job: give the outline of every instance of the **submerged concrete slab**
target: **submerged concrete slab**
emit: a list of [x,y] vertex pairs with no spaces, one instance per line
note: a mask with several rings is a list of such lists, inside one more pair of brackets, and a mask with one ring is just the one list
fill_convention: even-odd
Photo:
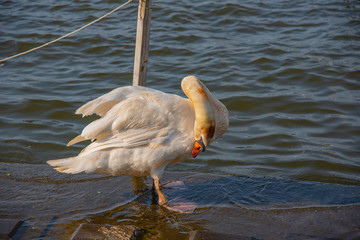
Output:
[[197,230],[198,231],[193,231],[190,233],[189,240],[254,240],[255,238],[248,237],[237,235],[220,233],[212,232],[211,231]]
[[15,233],[21,225],[24,222],[16,219],[0,219],[0,239],[11,239],[11,238]]
[[133,239],[132,236],[133,236],[136,229],[134,226],[106,226],[98,224],[81,224],[77,230],[76,230],[71,238],[71,240],[79,240],[92,239],[103,240],[101,239],[108,240],[126,240]]
[[[97,239],[106,239],[106,233],[115,233],[113,226],[130,224],[137,228],[147,230],[146,235],[153,239],[187,239],[192,231],[207,229],[207,233],[200,232],[196,233],[199,238],[205,235],[215,237],[249,236],[254,239],[360,239],[360,186],[290,180],[286,179],[226,176],[199,173],[181,172],[165,172],[162,178],[165,193],[170,203],[178,199],[183,203],[195,203],[197,208],[191,213],[172,211],[158,205],[155,191],[151,191],[152,182],[150,177],[139,183],[128,176],[111,177],[97,174],[81,174],[71,175],[58,173],[46,165],[10,164],[0,163],[0,218],[21,219],[26,221],[14,235],[14,239],[71,239],[87,239],[85,234],[90,233],[92,240],[99,234]],[[81,231],[76,229],[84,222],[99,224],[95,232],[87,231],[80,235]],[[175,181],[182,181],[184,185],[168,186]],[[104,232],[97,232],[100,227],[105,227]],[[3,231],[7,237],[8,231]]]

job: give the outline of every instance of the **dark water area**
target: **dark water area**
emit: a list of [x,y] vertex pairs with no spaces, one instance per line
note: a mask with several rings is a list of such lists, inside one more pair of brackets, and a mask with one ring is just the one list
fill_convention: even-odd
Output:
[[[147,86],[166,92],[184,96],[180,88],[180,80],[187,75],[197,75],[230,111],[230,125],[228,131],[195,159],[190,159],[168,167],[169,172],[192,172],[231,176],[218,181],[219,186],[234,186],[234,189],[221,187],[213,192],[233,196],[224,203],[248,209],[250,205],[263,209],[270,208],[291,209],[303,206],[305,212],[312,212],[310,206],[359,206],[360,165],[360,2],[355,0],[307,1],[253,1],[241,2],[237,0],[211,1],[187,1],[153,1]],[[66,143],[78,134],[94,117],[83,119],[73,113],[79,106],[117,87],[131,85],[136,32],[137,1],[92,26],[45,48],[0,64],[0,158],[2,178],[8,181],[2,186],[4,192],[11,192],[23,177],[36,194],[36,171],[26,169],[37,167],[51,176],[54,172],[45,164],[47,160],[77,155],[85,145],[78,145],[67,148]],[[116,1],[6,1],[0,1],[0,59],[22,52],[52,40],[92,21],[123,3]],[[86,215],[94,213],[89,206],[76,219],[81,222],[114,223],[113,217],[101,212],[105,209],[98,206],[95,221]],[[122,208],[113,203],[107,209],[114,207],[117,223],[139,205],[133,202]],[[215,197],[197,200],[208,206],[208,211],[221,214],[217,209],[224,199],[212,202]],[[186,229],[174,230],[177,234],[198,228],[222,229],[193,220]],[[14,202],[2,195],[0,216],[13,217],[9,212],[3,212]],[[69,200],[66,185],[56,185],[64,189],[57,196]],[[188,187],[197,197],[200,189],[194,184]],[[28,216],[23,216],[34,223],[47,222]],[[67,226],[75,215],[61,222]],[[49,207],[46,219],[54,217]],[[103,181],[91,176],[92,182]]]

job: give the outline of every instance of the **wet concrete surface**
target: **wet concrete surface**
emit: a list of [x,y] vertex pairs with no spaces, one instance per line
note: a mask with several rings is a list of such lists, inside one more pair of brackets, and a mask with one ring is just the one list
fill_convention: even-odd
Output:
[[221,233],[216,233],[209,231],[202,231],[196,230],[198,231],[193,231],[190,233],[189,240],[254,240],[254,238],[250,237],[243,236],[231,234]]
[[220,237],[230,236],[259,239],[360,239],[360,186],[297,181],[284,179],[241,177],[193,173],[166,172],[162,180],[166,182],[177,180],[183,181],[186,187],[163,189],[169,200],[178,199],[196,204],[196,209],[191,213],[178,213],[156,205],[156,197],[151,190],[151,179],[137,180],[127,176],[112,177],[96,174],[84,174],[70,175],[58,173],[46,165],[10,164],[0,163],[0,219],[19,220],[25,221],[13,235],[13,239],[70,239],[81,225],[87,224],[107,227],[131,226],[144,232],[142,239],[201,239],[206,236]]
[[135,233],[136,228],[132,226],[107,226],[96,224],[81,224],[77,230],[74,233],[71,238],[71,240],[92,239],[103,240],[107,239],[108,240],[127,240],[134,239],[136,234]]
[[11,239],[19,228],[22,225],[23,221],[16,219],[0,219],[0,239]]

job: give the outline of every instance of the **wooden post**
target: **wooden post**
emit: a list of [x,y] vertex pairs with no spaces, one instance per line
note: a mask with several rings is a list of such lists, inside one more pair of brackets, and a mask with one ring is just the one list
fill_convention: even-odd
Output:
[[151,10],[152,4],[152,0],[139,0],[138,14],[137,25],[136,42],[135,55],[134,65],[133,80],[133,86],[145,86],[146,82],[146,70],[148,58],[149,41],[150,33]]

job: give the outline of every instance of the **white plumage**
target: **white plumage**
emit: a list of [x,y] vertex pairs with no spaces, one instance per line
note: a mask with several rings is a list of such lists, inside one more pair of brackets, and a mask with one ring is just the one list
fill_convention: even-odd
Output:
[[[196,155],[214,140],[225,132],[228,126],[228,112],[225,106],[216,99],[205,86],[195,76],[188,76],[182,80],[182,88],[189,99],[144,87],[136,86],[120,87],[98,98],[87,103],[75,112],[84,116],[95,114],[102,116],[85,127],[80,135],[69,142],[68,146],[88,139],[92,141],[78,156],[64,159],[47,161],[57,170],[65,173],[96,172],[114,175],[123,175],[142,176],[149,175],[158,182],[166,166]],[[165,203],[166,199],[160,201],[161,193],[159,193],[159,203]]]

